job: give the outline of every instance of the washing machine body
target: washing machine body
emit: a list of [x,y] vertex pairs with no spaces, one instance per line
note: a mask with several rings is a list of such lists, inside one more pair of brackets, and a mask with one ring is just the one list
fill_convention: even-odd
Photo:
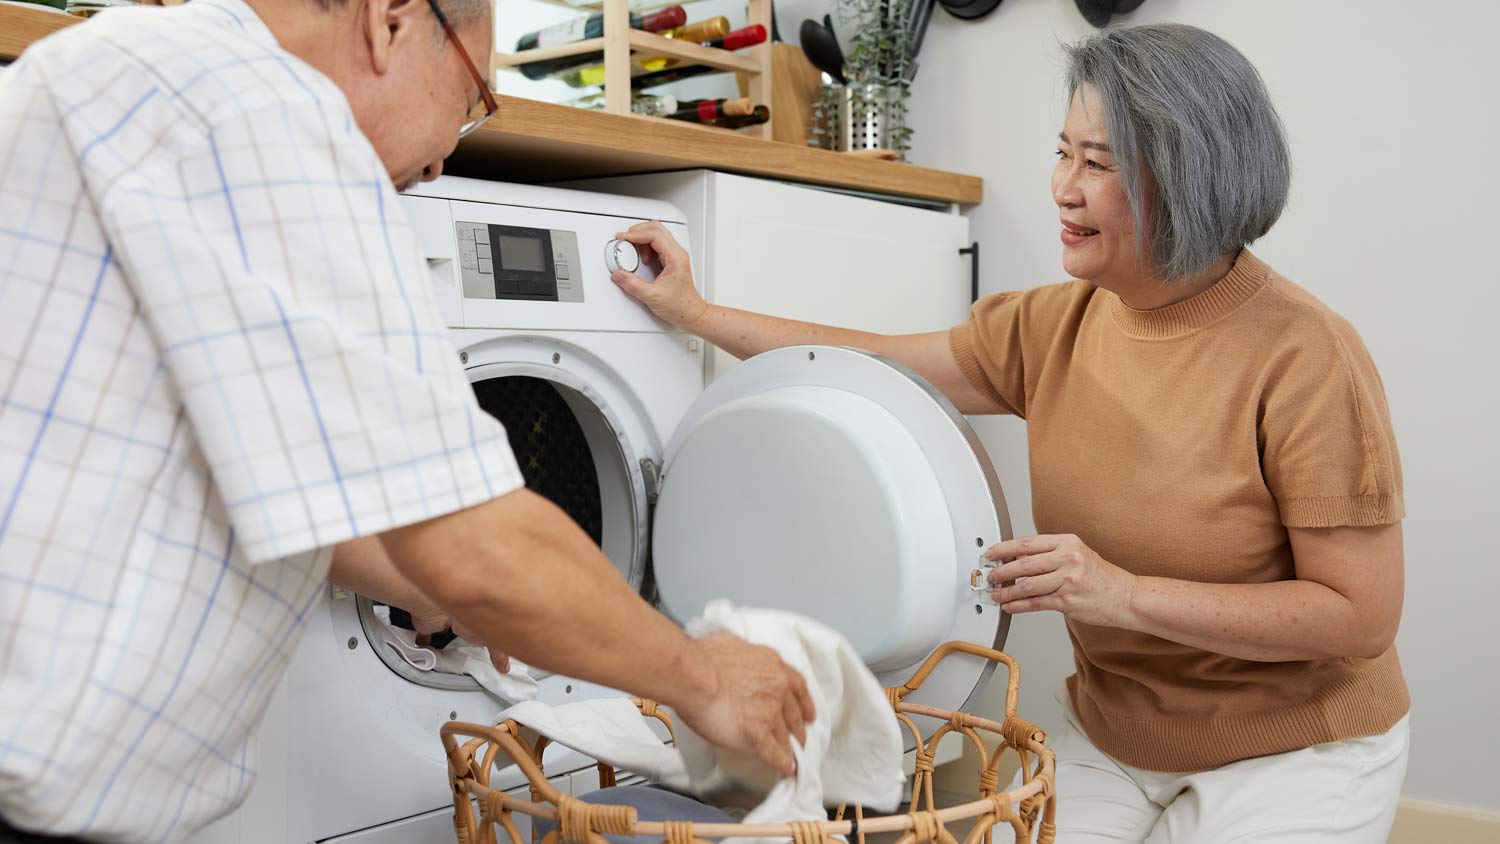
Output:
[[[846,633],[884,684],[897,684],[940,643],[953,638],[993,647],[1003,644],[1008,618],[968,585],[984,546],[1011,536],[1003,496],[978,439],[944,397],[899,365],[858,350],[804,347],[779,350],[748,361],[705,389],[702,342],[660,323],[608,280],[614,234],[642,220],[659,219],[687,246],[690,234],[678,210],[662,203],[593,194],[443,178],[402,199],[431,270],[431,282],[481,406],[503,421],[528,486],[552,499],[591,535],[625,578],[673,619],[686,622],[711,598],[801,611]],[[332,587],[316,608],[262,733],[259,783],[243,808],[196,840],[198,844],[232,841],[365,844],[435,844],[452,841],[451,811],[438,729],[448,719],[491,723],[504,705],[464,677],[419,671],[382,642],[389,609]],[[918,702],[960,708],[981,691],[994,665],[958,656],[925,682]],[[587,760],[553,744],[544,762],[564,792],[583,793],[598,783]],[[555,674],[541,678],[541,700],[556,704],[621,694]],[[494,774],[496,787],[526,791],[519,773],[509,769]]]

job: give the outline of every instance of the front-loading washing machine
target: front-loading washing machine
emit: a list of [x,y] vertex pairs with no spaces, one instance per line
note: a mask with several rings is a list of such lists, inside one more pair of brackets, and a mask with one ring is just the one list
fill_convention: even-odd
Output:
[[[430,267],[430,281],[480,405],[503,422],[528,486],[558,504],[592,537],[625,577],[673,618],[685,622],[713,598],[803,612],[844,632],[885,685],[898,684],[941,643],[955,638],[993,647],[1003,644],[1008,618],[969,588],[983,548],[1010,535],[1003,495],[978,439],[943,397],[898,365],[857,350],[817,347],[783,349],[751,360],[705,388],[702,342],[657,320],[609,281],[610,264],[632,258],[614,234],[644,220],[660,220],[686,246],[690,235],[680,212],[665,203],[599,194],[444,177],[400,198]],[[451,805],[438,729],[447,720],[491,722],[505,705],[467,677],[421,670],[385,643],[387,626],[401,613],[331,587],[314,612],[262,731],[258,782],[242,808],[197,836],[196,843],[268,841],[426,844],[452,841]],[[994,665],[973,657],[947,659],[912,700],[950,708],[963,706],[982,689]],[[585,759],[554,744],[543,761],[562,791],[582,793],[598,784]],[[556,704],[622,693],[558,675],[541,675],[541,701]],[[497,772],[493,785],[525,791],[520,773]]]

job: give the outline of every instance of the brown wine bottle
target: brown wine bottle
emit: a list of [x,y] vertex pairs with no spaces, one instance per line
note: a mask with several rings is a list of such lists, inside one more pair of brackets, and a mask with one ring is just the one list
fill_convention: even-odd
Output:
[[736,116],[729,116],[716,121],[713,125],[728,129],[738,129],[766,123],[770,118],[770,109],[764,105],[756,105],[750,115]]
[[670,39],[700,43],[722,38],[728,35],[731,30],[729,20],[723,16],[718,16],[701,21],[658,32],[662,36]]
[[668,116],[674,119],[699,123],[715,123],[727,117],[738,117],[754,115],[754,106],[751,100],[747,98],[737,99],[706,99],[679,101],[677,110]]

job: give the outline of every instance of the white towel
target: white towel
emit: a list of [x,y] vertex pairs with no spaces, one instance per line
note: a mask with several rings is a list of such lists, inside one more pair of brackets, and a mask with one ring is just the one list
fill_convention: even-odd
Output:
[[722,631],[771,648],[804,678],[817,712],[816,720],[807,726],[807,742],[799,748],[792,742],[798,765],[798,776],[778,780],[774,770],[752,757],[716,748],[686,729],[679,741],[692,782],[711,788],[719,781],[727,781],[767,795],[744,819],[745,823],[779,823],[795,820],[825,820],[825,804],[859,804],[877,811],[892,811],[900,804],[905,778],[902,769],[903,746],[899,727],[882,687],[843,635],[804,616],[777,610],[738,608],[724,599],[711,602],[687,628],[695,638]]
[[[640,712],[628,698],[618,697],[552,706],[536,701],[520,703],[499,714],[497,721],[515,720],[557,743],[621,770],[638,774],[654,782],[681,790],[691,790],[681,753],[656,735]],[[682,736],[684,728],[674,720],[678,734]]]
[[893,811],[902,799],[902,738],[882,688],[846,639],[834,630],[804,617],[782,611],[736,608],[727,601],[713,601],[687,628],[696,637],[723,630],[772,649],[805,678],[818,718],[807,727],[807,742],[800,748],[792,741],[799,768],[796,777],[779,779],[773,769],[753,757],[717,749],[677,721],[678,749],[664,746],[630,703],[622,699],[595,700],[552,707],[536,702],[520,704],[501,713],[499,720],[513,719],[565,746],[670,787],[705,794],[733,784],[765,797],[743,820],[747,823],[781,823],[800,820],[825,821],[825,804],[856,803],[878,811]]

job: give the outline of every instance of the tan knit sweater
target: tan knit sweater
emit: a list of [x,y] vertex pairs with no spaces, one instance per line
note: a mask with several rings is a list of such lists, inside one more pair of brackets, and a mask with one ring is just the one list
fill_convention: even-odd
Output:
[[[1287,528],[1392,524],[1404,516],[1400,467],[1382,383],[1355,329],[1320,302],[1244,250],[1227,277],[1192,299],[1151,311],[1133,310],[1110,292],[1081,281],[986,297],[975,305],[970,322],[951,330],[951,349],[973,385],[1028,422],[1034,521],[1040,533],[1075,533],[1107,560],[1136,574],[1215,583],[1264,583],[1296,577]],[[1409,697],[1394,647],[1378,658],[1269,663],[1236,659],[1135,632],[1069,622],[1077,672],[1067,684],[1085,732],[1101,750],[1129,765],[1158,771],[1188,771],[1385,731],[1407,713]]]

